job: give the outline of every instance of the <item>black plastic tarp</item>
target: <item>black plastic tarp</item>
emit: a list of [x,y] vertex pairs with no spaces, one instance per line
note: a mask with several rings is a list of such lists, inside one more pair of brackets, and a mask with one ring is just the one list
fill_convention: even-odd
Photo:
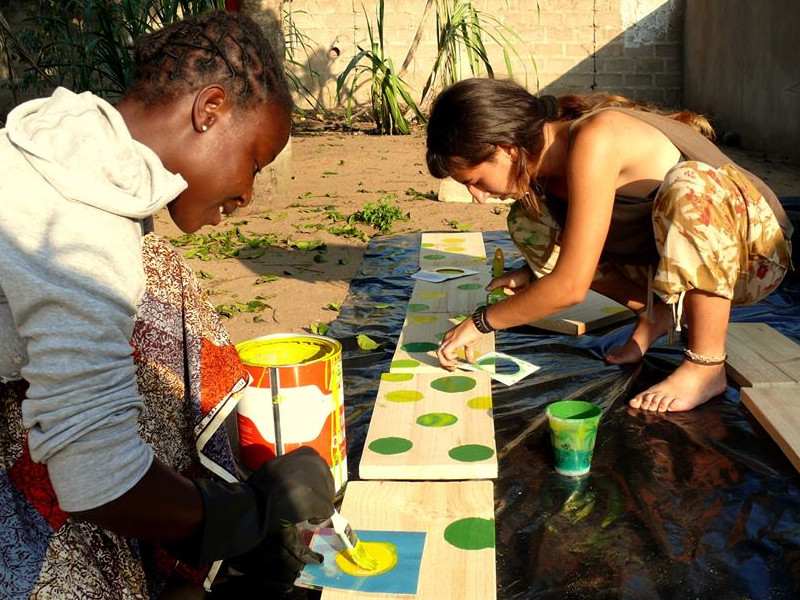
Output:
[[[740,401],[738,388],[731,382],[725,394],[688,413],[653,414],[629,409],[626,402],[632,395],[664,378],[681,361],[682,345],[657,342],[639,365],[613,366],[603,363],[604,352],[630,335],[631,323],[572,337],[527,327],[497,332],[496,349],[539,365],[542,369],[510,387],[494,382],[492,391],[500,476],[494,481],[498,599],[769,599],[800,599],[800,476],[780,449]],[[419,234],[374,237],[338,317],[327,334],[343,343],[349,480],[358,480],[358,465],[382,371],[388,371],[415,281],[409,276],[418,269]],[[564,399],[586,399],[604,408],[590,474],[580,479],[555,474],[544,410],[548,403]],[[755,306],[733,309],[732,321],[762,321],[800,342],[800,277],[792,273],[775,293]],[[509,268],[523,264],[506,232],[483,232],[488,257],[501,246]],[[355,337],[361,333],[383,345],[367,353],[359,349]]]

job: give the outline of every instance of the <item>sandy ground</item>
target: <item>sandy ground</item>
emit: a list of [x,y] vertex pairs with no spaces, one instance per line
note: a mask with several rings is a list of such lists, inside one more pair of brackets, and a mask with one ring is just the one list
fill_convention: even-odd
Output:
[[[224,320],[234,342],[274,333],[307,332],[334,320],[347,294],[349,282],[358,271],[369,240],[332,233],[329,228],[348,224],[331,218],[338,213],[345,217],[362,210],[367,203],[377,206],[382,200],[397,206],[409,219],[393,221],[390,234],[405,234],[422,231],[503,230],[508,207],[502,204],[483,205],[437,201],[439,182],[428,174],[424,164],[424,137],[420,132],[406,137],[327,132],[293,134],[291,150],[291,178],[288,193],[273,200],[267,212],[245,216],[232,215],[215,228],[205,227],[199,234],[223,234],[237,227],[245,240],[261,242],[262,247],[242,250],[237,258],[189,259],[214,306],[243,306],[255,301],[256,312],[239,312]],[[800,196],[800,167],[774,161],[765,156],[735,148],[723,148],[730,157],[764,179],[778,195]],[[156,233],[172,238],[180,234],[165,212],[156,216]],[[364,224],[354,223],[366,238],[381,233]],[[185,255],[194,249],[188,246],[180,249]],[[266,193],[256,182],[256,194]]]

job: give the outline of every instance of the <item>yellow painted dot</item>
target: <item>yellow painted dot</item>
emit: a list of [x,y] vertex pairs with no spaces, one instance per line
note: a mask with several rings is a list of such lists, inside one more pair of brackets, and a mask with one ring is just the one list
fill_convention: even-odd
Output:
[[446,246],[442,248],[442,250],[447,252],[458,253],[465,251],[465,248],[462,246]]
[[434,315],[412,315],[407,318],[410,323],[430,323],[438,321],[438,317]]
[[487,410],[492,408],[492,398],[489,396],[478,396],[470,399],[467,403],[467,405],[469,408],[481,410]]
[[351,558],[342,551],[337,552],[335,559],[337,566],[346,574],[358,577],[369,577],[379,575],[390,571],[397,565],[398,559],[396,546],[389,542],[375,542],[359,541],[357,553],[361,556],[362,565],[365,561],[376,564],[375,568],[366,569],[353,562]]
[[441,241],[444,244],[463,244],[465,240],[465,238],[461,237],[449,237],[445,238],[442,238]]
[[446,292],[423,292],[419,294],[421,299],[429,300],[440,299],[446,296]]

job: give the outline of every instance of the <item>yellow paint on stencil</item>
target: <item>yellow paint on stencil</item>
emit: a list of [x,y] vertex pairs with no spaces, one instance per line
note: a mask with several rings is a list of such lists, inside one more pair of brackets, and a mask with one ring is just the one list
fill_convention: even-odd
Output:
[[369,561],[359,560],[362,564],[366,562],[376,565],[375,568],[365,569],[354,562],[345,551],[339,551],[335,556],[336,565],[346,574],[358,577],[369,577],[379,575],[390,571],[397,565],[398,559],[396,546],[389,542],[376,542],[358,541],[356,552],[369,558]]

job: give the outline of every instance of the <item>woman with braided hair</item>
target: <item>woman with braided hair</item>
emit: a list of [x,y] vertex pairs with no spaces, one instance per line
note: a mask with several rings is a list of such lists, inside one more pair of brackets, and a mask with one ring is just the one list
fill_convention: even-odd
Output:
[[533,322],[581,302],[591,288],[638,312],[632,335],[623,346],[611,348],[604,359],[610,364],[638,362],[657,338],[686,328],[687,345],[682,363],[664,380],[629,400],[630,407],[659,412],[689,410],[725,391],[725,339],[731,305],[757,302],[775,289],[790,266],[792,226],[774,194],[758,178],[734,164],[708,138],[712,131],[706,119],[688,111],[669,114],[608,94],[536,97],[511,80],[471,79],[457,83],[441,93],[433,104],[427,131],[427,165],[434,177],[450,176],[466,185],[478,203],[489,197],[518,198],[507,216],[511,237],[526,259],[527,266],[492,280],[487,289],[503,288],[511,297],[478,311],[445,335],[437,354],[443,367],[456,367],[456,352],[465,347],[468,360],[473,360],[472,348],[483,333]]
[[0,598],[157,598],[168,580],[182,574],[201,583],[215,561],[229,558],[261,594],[288,588],[304,562],[320,560],[299,540],[294,523],[331,516],[334,486],[327,464],[307,447],[273,460],[240,483],[223,423],[247,381],[235,350],[188,267],[170,247],[152,234],[152,215],[165,206],[179,228],[190,233],[251,202],[255,175],[281,151],[289,137],[292,102],[282,71],[261,30],[251,19],[234,13],[212,12],[169,25],[136,41],[134,82],[116,108],[94,95],[58,88],[51,97],[25,103],[13,110],[0,134],[0,198],[5,214],[0,231]]

